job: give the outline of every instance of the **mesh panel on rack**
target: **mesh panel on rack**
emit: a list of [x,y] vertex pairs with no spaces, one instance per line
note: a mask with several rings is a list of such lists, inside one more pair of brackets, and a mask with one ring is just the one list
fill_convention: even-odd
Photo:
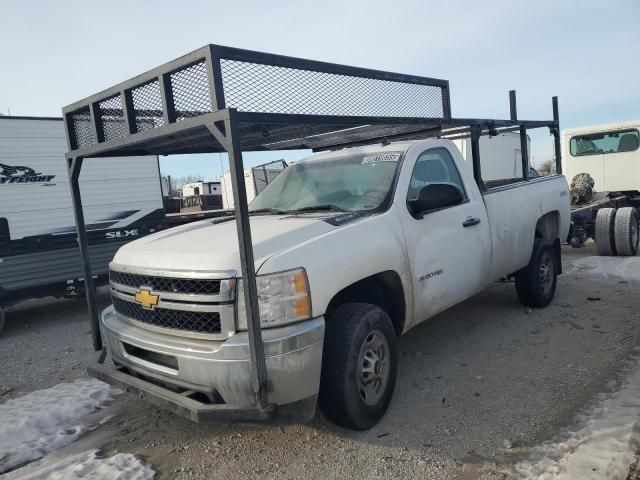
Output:
[[205,61],[202,61],[186,68],[175,72],[170,75],[172,93],[176,117],[176,122],[189,118],[211,112],[212,108],[209,85]]
[[[259,147],[271,150],[294,148],[319,148],[334,147],[340,145],[344,146],[368,139],[383,138],[405,134],[409,135],[415,132],[425,132],[429,127],[422,125],[331,125],[297,124],[293,125],[287,124],[260,124],[240,123],[240,138],[242,147],[247,150]],[[431,127],[435,132],[439,128]]]
[[189,279],[175,278],[152,276],[128,273],[110,270],[110,281],[119,284],[136,288],[144,286],[149,287],[156,292],[167,292],[200,295],[217,295],[220,291],[220,280],[208,279]]
[[73,137],[76,147],[79,148],[89,146],[95,144],[96,140],[91,120],[91,116],[89,106],[76,111],[71,114],[71,122],[73,130]]
[[221,67],[226,106],[247,112],[358,116],[437,117],[444,117],[442,88],[438,86],[399,82],[269,65],[222,59]]
[[143,309],[140,305],[124,300],[117,298],[113,298],[112,301],[115,310],[120,314],[135,320],[155,326],[199,333],[214,334],[221,332],[220,314],[216,312],[196,312],[180,310],[173,310],[156,307],[152,310]]
[[105,141],[124,137],[128,135],[128,132],[125,123],[121,98],[120,94],[104,100],[99,103],[99,113],[103,129]]
[[160,91],[160,87],[157,79],[133,89],[131,91],[133,102],[134,114],[137,131],[139,132],[155,128],[164,125],[163,109]]
[[252,172],[254,180],[256,195],[261,193],[267,185],[273,181],[284,169],[286,166],[284,160],[278,160],[261,166],[252,168]]
[[343,130],[347,130],[359,126],[357,125],[329,125],[307,124],[297,124],[293,125],[287,124],[257,124],[240,123],[240,140],[243,148],[253,148],[257,146],[262,146],[269,149],[287,148],[287,145],[300,139],[310,139],[315,137],[320,138],[325,134]]

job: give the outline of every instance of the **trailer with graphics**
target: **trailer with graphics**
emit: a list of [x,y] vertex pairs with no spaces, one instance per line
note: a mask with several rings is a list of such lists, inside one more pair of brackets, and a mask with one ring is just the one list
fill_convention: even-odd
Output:
[[640,226],[638,209],[640,209],[640,120],[587,126],[562,131],[563,167],[568,179],[573,179],[571,185],[572,220],[568,243],[577,248],[582,247],[589,238],[594,238],[599,256],[633,256],[637,255],[640,238]]
[[[68,175],[64,156],[67,149],[63,120],[59,118],[0,116],[0,330],[4,323],[4,308],[26,298],[81,293],[83,276],[76,234]],[[86,226],[89,240],[93,273],[99,283],[106,280],[108,265],[117,249],[128,241],[163,228],[165,224],[160,187],[157,155],[134,158],[113,158],[109,164],[88,159],[80,183],[85,201]]]

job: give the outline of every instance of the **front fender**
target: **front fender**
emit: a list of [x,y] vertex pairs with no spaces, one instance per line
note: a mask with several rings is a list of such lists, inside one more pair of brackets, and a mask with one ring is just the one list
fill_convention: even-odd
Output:
[[396,212],[392,209],[382,214],[366,217],[351,224],[337,227],[329,232],[292,247],[269,258],[259,269],[259,274],[271,273],[304,266],[308,276],[311,293],[313,316],[324,315],[331,300],[338,292],[360,280],[384,271],[396,271],[401,278],[405,299],[407,320],[413,318],[413,303],[411,295],[411,282],[403,236]]

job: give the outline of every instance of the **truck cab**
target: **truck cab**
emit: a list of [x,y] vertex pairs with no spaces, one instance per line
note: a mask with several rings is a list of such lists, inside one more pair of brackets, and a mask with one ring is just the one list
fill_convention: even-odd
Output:
[[562,135],[563,160],[565,175],[570,179],[581,173],[588,173],[594,181],[594,189],[599,192],[640,192],[640,121],[632,121],[601,124],[563,130]]
[[594,238],[599,256],[636,256],[640,242],[640,217],[638,213],[640,206],[640,121],[629,121],[587,126],[564,130],[562,134],[563,168],[571,182],[571,193],[572,211],[571,232],[567,242],[577,248],[582,247],[588,238]]

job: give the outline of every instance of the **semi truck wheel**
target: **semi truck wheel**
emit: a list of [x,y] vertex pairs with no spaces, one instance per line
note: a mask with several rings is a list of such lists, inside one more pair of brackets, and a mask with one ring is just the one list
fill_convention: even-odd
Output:
[[370,428],[384,415],[390,402],[395,385],[397,365],[396,335],[391,320],[385,311],[374,305],[362,303],[350,303],[341,306],[333,312],[327,322],[325,337],[320,393],[320,407],[327,418],[335,424],[351,429],[364,430]]
[[555,256],[555,252],[551,244],[540,238],[535,238],[534,245],[532,254],[529,265],[515,274],[517,296],[523,305],[535,308],[542,308],[547,306],[551,301],[555,293],[557,282],[557,262]]
[[616,208],[602,208],[597,211],[595,226],[595,240],[597,251],[600,256],[611,256],[616,255],[615,234],[615,226]]
[[616,253],[623,256],[635,256],[638,251],[638,246],[640,237],[639,232],[639,226],[638,214],[635,208],[631,207],[625,207],[617,210],[615,218],[615,234],[614,234]]

